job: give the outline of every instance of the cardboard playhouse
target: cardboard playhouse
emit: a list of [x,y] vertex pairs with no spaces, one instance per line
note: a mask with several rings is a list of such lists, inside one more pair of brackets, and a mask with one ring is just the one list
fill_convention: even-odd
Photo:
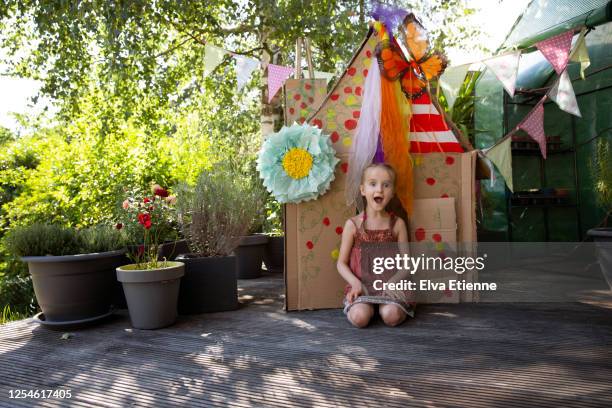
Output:
[[[330,190],[315,200],[285,206],[285,259],[286,311],[341,307],[345,283],[337,272],[336,265],[344,222],[356,213],[356,209],[346,205],[344,188],[349,159],[360,112],[364,82],[370,69],[378,69],[375,53],[377,39],[374,30],[370,31],[343,73],[328,94],[325,79],[290,79],[285,84],[285,124],[305,122],[320,127],[325,134],[331,135],[332,143],[340,160]],[[410,242],[429,242],[440,247],[457,243],[476,243],[475,200],[475,174],[477,155],[467,142],[461,143],[453,124],[441,114],[439,106],[425,93],[413,102],[412,116],[410,124],[410,150],[414,165],[414,208],[409,223]],[[426,299],[418,299],[422,303],[468,302],[476,300],[475,293],[448,291],[427,293]],[[468,282],[477,280],[476,272],[470,271],[460,277]]]

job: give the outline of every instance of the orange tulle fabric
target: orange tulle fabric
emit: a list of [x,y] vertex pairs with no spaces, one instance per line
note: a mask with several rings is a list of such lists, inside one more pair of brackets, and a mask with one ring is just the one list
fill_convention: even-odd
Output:
[[413,164],[410,155],[409,130],[409,124],[411,112],[411,107],[409,102],[403,94],[400,87],[399,81],[392,81],[381,76],[381,92],[382,104],[381,115],[381,128],[382,144],[385,160],[389,164],[395,169],[397,175],[396,186],[396,194],[408,215],[412,215],[413,179]]

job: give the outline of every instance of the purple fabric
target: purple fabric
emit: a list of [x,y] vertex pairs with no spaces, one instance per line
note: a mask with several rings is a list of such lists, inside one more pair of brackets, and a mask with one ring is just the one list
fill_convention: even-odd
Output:
[[392,36],[392,34],[395,30],[402,22],[409,13],[405,10],[400,8],[384,5],[374,0],[371,4],[372,13],[371,14],[374,19],[380,21],[384,23],[390,36]]
[[380,134],[378,138],[376,153],[373,159],[374,164],[375,163],[384,163],[384,156]]

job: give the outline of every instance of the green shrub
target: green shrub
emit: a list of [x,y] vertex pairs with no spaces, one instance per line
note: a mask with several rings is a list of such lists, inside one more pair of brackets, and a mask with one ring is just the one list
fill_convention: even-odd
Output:
[[24,257],[22,256],[72,255],[82,253],[92,253],[109,251],[119,249],[125,246],[125,240],[120,232],[108,226],[98,226],[80,230],[51,224],[51,225],[37,223],[24,227],[16,227],[9,232],[5,239],[5,244],[8,251],[15,256]]

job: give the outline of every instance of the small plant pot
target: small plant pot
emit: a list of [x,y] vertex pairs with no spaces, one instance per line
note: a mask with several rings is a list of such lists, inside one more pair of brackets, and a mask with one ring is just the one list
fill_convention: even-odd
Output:
[[264,262],[268,271],[278,273],[282,273],[284,269],[284,236],[270,236],[267,244],[264,256]]
[[268,240],[268,236],[263,234],[255,234],[244,237],[235,251],[237,259],[237,275],[238,279],[253,279],[261,276],[261,269],[266,246]]
[[179,314],[195,314],[211,312],[231,311],[237,309],[239,305],[237,291],[236,256],[216,257],[199,257],[193,254],[183,254],[176,258],[185,264],[185,274],[182,279],[179,296]]
[[133,327],[139,329],[156,329],[171,326],[177,319],[177,308],[180,280],[184,273],[185,265],[181,262],[167,262],[168,267],[145,270],[138,269],[137,263],[120,267],[116,269],[117,280],[122,282],[131,321]]
[[125,250],[100,253],[58,256],[45,256],[23,257],[22,260],[27,263],[32,278],[35,294],[38,302],[47,321],[53,323],[68,323],[74,321],[89,320],[108,315],[113,305],[114,291],[116,284],[114,269],[125,264]]
[[594,228],[587,231],[587,234],[594,240],[597,250],[597,254],[600,266],[605,279],[612,291],[612,228]]

